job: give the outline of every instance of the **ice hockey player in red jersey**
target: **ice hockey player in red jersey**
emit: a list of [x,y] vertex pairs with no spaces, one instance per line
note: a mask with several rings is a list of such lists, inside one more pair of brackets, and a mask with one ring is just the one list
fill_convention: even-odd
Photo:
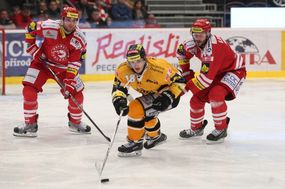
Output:
[[[85,57],[86,49],[86,42],[85,37],[78,27],[79,12],[75,8],[69,7],[65,7],[61,13],[61,20],[49,20],[38,22],[31,22],[27,27],[27,32],[25,35],[26,42],[28,43],[28,47],[27,52],[33,56],[33,59],[23,80],[23,103],[25,124],[21,127],[14,127],[14,136],[22,136],[33,137],[37,136],[38,125],[37,122],[38,116],[37,112],[38,108],[38,93],[43,91],[42,87],[48,79],[53,79],[53,77],[46,67],[46,65],[52,69],[64,85],[64,90],[61,91],[65,98],[68,99],[68,116],[69,122],[68,124],[70,131],[82,133],[90,133],[91,128],[85,124],[81,122],[82,112],[70,98],[72,94],[79,104],[83,104],[83,93],[84,85],[79,76],[78,71]],[[36,37],[44,38],[40,48],[36,43]]]
[[[180,45],[177,51],[178,62],[183,72],[183,75],[187,81],[187,84],[185,88],[186,91],[191,91],[193,95],[190,101],[190,114],[191,128],[180,132],[180,138],[190,138],[203,135],[204,129],[207,124],[207,120],[204,120],[205,108],[205,103],[210,103],[215,128],[207,137],[207,143],[219,143],[224,141],[224,139],[227,135],[227,130],[230,119],[227,115],[227,105],[225,101],[235,99],[238,92],[246,77],[246,72],[245,63],[242,57],[235,53],[225,41],[221,37],[211,34],[211,23],[206,19],[197,19],[193,24],[190,31],[191,35],[189,40]],[[194,57],[195,55],[201,62],[201,66],[200,73],[195,76],[193,71],[190,66],[190,59]]]

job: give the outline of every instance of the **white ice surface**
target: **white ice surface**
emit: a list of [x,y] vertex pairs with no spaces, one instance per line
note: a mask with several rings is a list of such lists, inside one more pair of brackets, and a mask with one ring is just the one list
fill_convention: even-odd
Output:
[[[23,122],[21,85],[7,85],[7,96],[0,96],[0,189],[7,189],[95,189],[99,188],[118,189],[146,189],[207,188],[215,189],[219,188],[234,189],[272,189],[285,189],[285,79],[263,80],[248,80],[242,87],[238,98],[234,101],[228,103],[228,114],[231,118],[229,129],[229,134],[224,144],[212,145],[205,144],[205,135],[212,131],[213,127],[209,105],[207,105],[206,114],[209,124],[205,130],[205,134],[201,138],[192,140],[180,140],[178,134],[181,130],[189,127],[189,105],[190,93],[182,98],[178,108],[160,115],[162,130],[168,137],[167,143],[150,150],[143,150],[142,157],[128,158],[121,158],[117,156],[117,147],[125,142],[126,132],[126,117],[122,121],[103,174],[103,178],[110,178],[110,183],[100,184],[94,162],[102,162],[109,144],[92,125],[92,135],[76,135],[69,132],[67,126],[67,103],[59,93],[59,88],[54,84],[49,84],[44,87],[44,93],[39,96],[39,129],[37,138],[17,138],[12,135],[13,128]],[[97,125],[111,138],[118,118],[111,103],[112,82],[100,82],[98,83],[86,83],[84,109],[94,120]],[[85,116],[84,121],[91,124]]]

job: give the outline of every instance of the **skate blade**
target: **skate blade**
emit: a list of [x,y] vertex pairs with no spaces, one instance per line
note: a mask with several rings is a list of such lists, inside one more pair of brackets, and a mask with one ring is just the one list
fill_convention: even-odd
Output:
[[222,138],[216,141],[214,141],[208,140],[206,138],[206,144],[210,145],[215,144],[225,143],[224,142],[224,138]]
[[69,131],[76,134],[81,135],[87,134],[91,134],[91,132],[83,132],[78,130],[72,129],[69,128]]
[[34,138],[37,137],[37,133],[32,133],[28,132],[25,134],[13,133],[13,136],[20,137]]
[[194,139],[192,140],[200,139],[202,135],[195,135],[197,136],[186,137],[188,138],[179,136],[179,139],[182,140],[190,140]]
[[118,155],[120,157],[137,157],[142,155],[142,153],[140,149],[139,151],[135,151],[130,153],[119,152]]

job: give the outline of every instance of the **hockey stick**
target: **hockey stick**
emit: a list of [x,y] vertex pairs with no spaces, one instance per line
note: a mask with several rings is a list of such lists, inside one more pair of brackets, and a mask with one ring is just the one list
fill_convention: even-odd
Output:
[[[84,114],[92,123],[95,127],[102,135],[108,142],[111,142],[110,138],[105,135],[101,130],[95,123],[83,108],[81,104],[80,105],[76,99],[75,99],[73,95],[69,94],[69,95],[71,99],[74,103]],[[59,79],[52,69],[44,62],[45,67],[46,67],[53,76],[55,80],[58,84],[62,90],[64,90],[64,86]]]
[[116,127],[114,132],[110,143],[109,144],[108,148],[106,152],[105,157],[102,164],[101,169],[97,163],[95,163],[95,166],[98,172],[100,181],[102,181],[101,178],[102,173],[106,164],[108,158],[112,147],[114,142],[114,140],[118,130],[124,110],[121,110],[118,121],[117,122]]

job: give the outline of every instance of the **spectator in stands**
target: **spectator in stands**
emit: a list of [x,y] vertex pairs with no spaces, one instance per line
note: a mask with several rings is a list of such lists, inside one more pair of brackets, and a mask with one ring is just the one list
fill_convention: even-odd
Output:
[[136,0],[134,4],[133,13],[133,19],[136,20],[143,20],[147,19],[148,15],[148,14],[143,4],[142,0]]
[[87,16],[91,14],[93,8],[93,4],[88,2],[88,0],[79,0],[75,5],[76,9],[81,11],[81,17],[85,19],[86,19],[89,17]]
[[51,0],[49,3],[47,13],[49,19],[56,20],[60,19],[60,10],[59,5],[56,0]]
[[111,5],[110,7],[102,0],[96,0],[94,8],[98,9],[100,13],[100,16],[103,21],[106,21],[109,16],[108,14],[110,11],[110,9]]
[[78,27],[81,28],[91,28],[91,27],[88,21],[86,20],[89,18],[85,18],[80,15],[82,14],[81,10],[78,10],[79,14],[79,19],[80,17]]
[[104,9],[107,14],[110,14],[111,12],[110,13],[112,5],[110,0],[95,0],[95,5],[100,11],[100,9]]
[[147,19],[145,20],[146,24],[145,22],[145,28],[160,28],[160,25],[158,24],[156,19],[154,15],[153,14],[149,14]]
[[17,28],[21,28],[22,29],[26,27],[32,20],[31,16],[31,12],[28,8],[24,7],[22,11],[19,6],[14,6],[13,9],[13,13],[11,17],[12,22],[13,21]]
[[107,26],[107,19],[103,18],[105,19],[102,18],[99,10],[97,9],[93,9],[88,19],[87,20],[90,25],[91,28],[106,28]]
[[112,16],[114,20],[118,21],[122,21],[131,20],[132,18],[132,13],[128,6],[126,4],[126,0],[118,0],[117,4],[114,4],[112,8]]
[[34,20],[46,20],[48,18],[47,11],[48,10],[46,2],[43,0],[41,1],[39,1],[38,6],[38,11],[36,15],[33,17],[35,17]]
[[0,29],[15,29],[16,27],[12,20],[10,20],[8,13],[9,12],[5,9],[1,9],[0,12]]

